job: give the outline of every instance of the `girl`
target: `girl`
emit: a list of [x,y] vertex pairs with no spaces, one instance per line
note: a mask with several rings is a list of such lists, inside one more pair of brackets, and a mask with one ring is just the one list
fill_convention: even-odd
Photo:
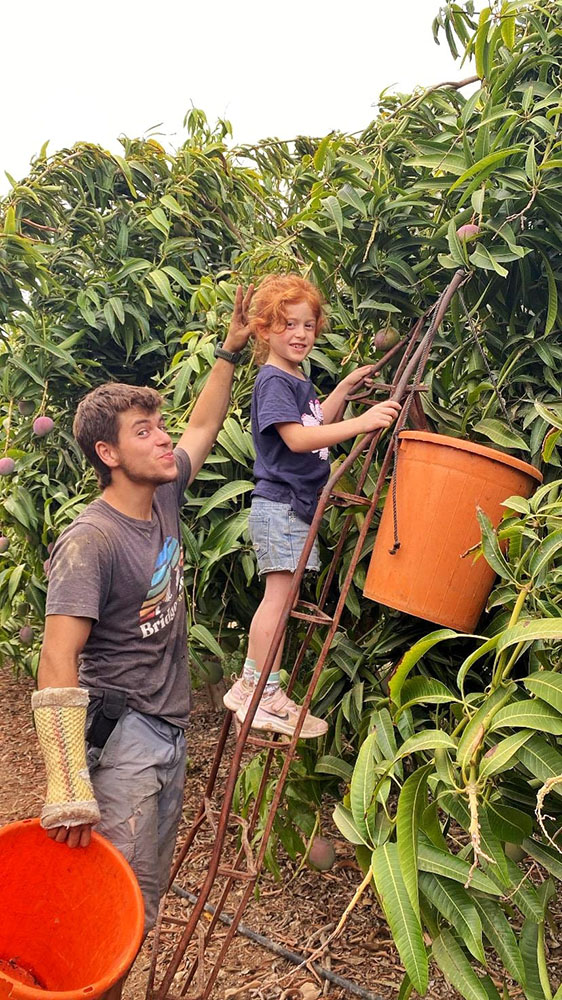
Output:
[[[257,557],[259,573],[265,576],[265,593],[250,626],[248,652],[242,675],[223,698],[226,706],[242,722],[264,663],[316,508],[318,496],[330,475],[329,447],[359,434],[390,426],[401,408],[392,400],[376,404],[359,416],[342,420],[346,396],[374,370],[372,365],[363,366],[344,378],[321,405],[311,382],[299,367],[311,351],[325,322],[322,296],[316,287],[296,274],[267,276],[253,296],[250,309],[250,325],[256,341],[256,360],[262,364],[253,391],[251,419],[256,458],[254,469],[255,481],[248,527]],[[280,689],[279,672],[283,649],[282,641],[253,721],[253,728],[292,735],[301,709]],[[312,738],[325,734],[328,723],[307,713],[300,738]],[[320,568],[318,544],[315,540],[306,568],[317,572]]]

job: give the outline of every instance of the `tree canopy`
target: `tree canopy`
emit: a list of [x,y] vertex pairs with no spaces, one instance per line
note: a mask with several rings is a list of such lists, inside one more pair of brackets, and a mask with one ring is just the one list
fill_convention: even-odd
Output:
[[[0,481],[2,504],[0,575],[0,658],[34,672],[37,662],[49,546],[97,490],[70,434],[76,402],[91,387],[109,379],[156,385],[163,393],[171,429],[181,427],[212,363],[213,347],[227,324],[236,286],[277,270],[296,270],[318,283],[329,304],[330,326],[308,361],[321,392],[357,364],[377,359],[374,333],[391,325],[406,333],[433,303],[460,266],[471,275],[439,329],[428,364],[423,407],[434,430],[497,446],[541,466],[546,484],[531,502],[513,499],[504,528],[509,547],[505,556],[494,532],[485,532],[483,551],[504,573],[490,600],[486,647],[468,654],[462,640],[426,640],[423,622],[360,601],[366,561],[360,561],[347,604],[347,615],[317,701],[334,725],[319,773],[349,780],[351,792],[339,809],[339,822],[373,876],[408,973],[405,990],[425,988],[428,967],[421,922],[433,941],[432,954],[464,997],[497,997],[491,978],[477,979],[468,957],[483,963],[482,932],[530,1000],[548,997],[540,942],[549,890],[519,889],[513,897],[525,921],[517,942],[495,897],[513,892],[518,880],[502,844],[527,838],[527,849],[557,877],[562,871],[554,847],[532,840],[534,799],[528,788],[562,771],[552,736],[562,731],[543,714],[518,724],[514,707],[523,691],[507,681],[516,664],[530,695],[537,694],[538,670],[559,674],[561,506],[560,486],[562,273],[561,113],[562,13],[557,1],[498,0],[475,15],[472,3],[447,3],[434,22],[434,35],[475,68],[473,82],[437,84],[409,95],[383,93],[375,119],[362,132],[235,145],[228,121],[211,125],[199,109],[188,112],[184,144],[171,153],[153,139],[123,139],[121,156],[84,141],[50,155],[43,147],[26,178],[16,182],[0,206],[0,355],[2,456],[10,461]],[[246,530],[253,452],[247,417],[254,370],[247,364],[236,375],[232,407],[213,453],[189,493],[183,527],[192,662],[204,676],[206,656],[238,656],[260,593]],[[497,743],[497,765],[483,762],[493,743],[491,719],[470,761],[457,733],[473,724],[487,697],[508,688],[507,736]],[[484,851],[498,866],[464,888],[471,859],[452,854],[445,835],[452,820],[468,832],[478,816]],[[404,865],[409,873],[399,898],[409,900],[408,925],[393,924],[391,885]],[[380,672],[405,653],[415,676],[380,690]],[[428,727],[443,730],[442,742],[410,744],[410,776],[403,770],[404,744]],[[538,622],[533,639],[491,640],[516,627],[520,616]],[[338,538],[341,511],[332,510],[320,535],[325,555]],[[48,435],[34,433],[34,421],[47,414],[55,423]],[[482,672],[466,695],[462,680],[477,661]],[[408,828],[401,822],[414,800],[425,803]],[[400,790],[397,822],[388,803],[392,783]],[[345,572],[354,540],[352,532],[341,570]],[[404,846],[414,828],[415,854]]]

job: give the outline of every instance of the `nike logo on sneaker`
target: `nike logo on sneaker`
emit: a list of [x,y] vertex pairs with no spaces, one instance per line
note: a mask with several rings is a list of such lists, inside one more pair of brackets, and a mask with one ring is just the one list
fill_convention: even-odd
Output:
[[261,707],[260,712],[271,717],[271,718],[278,719],[284,721],[289,721],[289,713],[281,714],[273,712]]

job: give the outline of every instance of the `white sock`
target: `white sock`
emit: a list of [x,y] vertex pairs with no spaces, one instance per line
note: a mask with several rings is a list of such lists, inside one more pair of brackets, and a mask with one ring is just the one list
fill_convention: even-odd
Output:
[[[280,675],[279,671],[271,672],[266,683],[263,694],[265,696],[271,696],[280,686]],[[256,672],[255,679],[256,684],[260,675]]]
[[255,660],[247,657],[244,664],[242,676],[244,680],[252,686],[254,686],[255,666]]

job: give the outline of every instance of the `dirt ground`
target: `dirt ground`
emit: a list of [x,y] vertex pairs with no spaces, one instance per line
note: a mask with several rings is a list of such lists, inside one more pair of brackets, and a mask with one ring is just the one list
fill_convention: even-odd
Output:
[[[372,893],[365,893],[346,923],[342,934],[321,953],[316,962],[352,984],[345,987],[328,982],[307,967],[302,968],[238,933],[224,957],[211,997],[215,1000],[312,1000],[325,996],[337,1000],[363,995],[364,1000],[396,1000],[404,972]],[[302,869],[279,853],[283,878],[278,883],[267,873],[261,876],[258,897],[251,897],[241,923],[283,947],[307,956],[325,942],[349,903],[362,879],[351,847],[331,824],[328,811],[323,835],[332,839],[337,859],[333,870],[323,873]],[[40,813],[45,779],[28,704],[33,685],[26,677],[16,681],[8,670],[0,670],[0,698],[2,706],[0,748],[0,825]],[[177,842],[180,846],[202,800],[223,716],[214,710],[207,692],[197,692],[189,740],[189,757],[182,825]],[[149,935],[125,986],[124,1000],[144,1000],[152,964],[158,988],[180,936],[182,926],[172,921],[188,919],[192,905],[171,892],[167,899],[157,953],[153,960],[154,934]],[[203,882],[214,835],[211,827],[205,824],[179,873],[176,884],[193,893]],[[206,979],[196,974],[189,989],[186,983],[187,970],[199,947],[201,932],[195,935],[175,977],[169,996],[197,997]],[[427,997],[431,1000],[453,1000],[458,997],[433,966]],[[555,980],[558,965],[562,966],[562,950],[552,931],[548,933],[549,963]],[[218,924],[204,966],[206,976],[228,929]],[[243,889],[234,890],[223,909],[232,914]],[[509,986],[510,1000],[524,998],[522,990]],[[227,849],[223,857],[232,864],[233,853]],[[230,741],[225,756],[227,764],[233,747]],[[224,776],[225,767],[219,773],[218,788]],[[501,979],[494,977],[501,993]],[[218,888],[210,898],[216,902]],[[213,810],[221,804],[213,800]]]

